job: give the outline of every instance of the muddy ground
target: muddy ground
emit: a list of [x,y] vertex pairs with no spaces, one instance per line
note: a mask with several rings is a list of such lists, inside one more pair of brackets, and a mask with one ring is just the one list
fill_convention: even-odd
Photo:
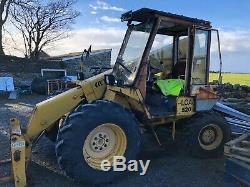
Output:
[[[130,173],[106,186],[120,186],[124,187],[131,186],[183,186],[212,187],[210,186],[217,187],[227,186],[224,182],[224,158],[216,159],[198,159],[190,157],[183,151],[180,145],[169,140],[164,147],[159,147],[149,132],[143,135],[143,149],[140,156],[141,159],[151,159],[151,164],[148,172],[146,176],[141,176],[136,173]],[[33,151],[33,157],[28,169],[28,176],[29,186],[86,186],[83,184],[79,184],[64,176],[58,167],[54,151],[54,144],[45,137],[43,137],[38,143]],[[0,160],[7,159],[10,157],[9,148],[8,133],[9,129],[8,122],[10,117],[17,117],[21,119],[22,126],[25,126],[31,113],[33,107],[36,103],[45,99],[45,97],[36,95],[28,96],[23,96],[17,100],[8,100],[6,95],[0,95]],[[10,163],[0,164],[0,177],[6,176],[10,175]],[[0,186],[13,186],[13,184],[9,182],[10,183],[0,183]]]

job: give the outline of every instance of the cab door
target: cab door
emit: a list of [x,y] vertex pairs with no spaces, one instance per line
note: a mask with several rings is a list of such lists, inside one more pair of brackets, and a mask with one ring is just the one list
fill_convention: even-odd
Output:
[[193,43],[193,53],[190,70],[191,69],[190,75],[191,74],[190,80],[191,90],[191,96],[195,97],[195,107],[196,111],[203,111],[210,110],[218,100],[219,99],[215,91],[214,90],[213,86],[209,85],[209,77],[210,55],[211,34],[211,30],[206,29],[196,28],[195,31]]
[[210,44],[210,32],[209,30],[201,29],[195,29],[194,43],[193,48],[193,57],[191,67],[191,85],[207,85],[208,83],[208,78],[209,68],[208,70],[209,64]]

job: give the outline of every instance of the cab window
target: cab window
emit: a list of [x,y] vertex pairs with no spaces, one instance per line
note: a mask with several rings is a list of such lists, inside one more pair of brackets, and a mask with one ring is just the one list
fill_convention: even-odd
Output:
[[150,63],[152,68],[157,72],[162,72],[161,76],[165,77],[168,75],[166,74],[171,74],[172,65],[173,61],[173,36],[170,36],[161,34],[157,34],[155,37],[155,38],[149,57]]
[[208,37],[208,31],[199,29],[196,29],[195,35],[194,46],[194,51],[192,64],[191,79],[193,85],[202,85],[206,84],[206,75],[207,59],[207,55]]

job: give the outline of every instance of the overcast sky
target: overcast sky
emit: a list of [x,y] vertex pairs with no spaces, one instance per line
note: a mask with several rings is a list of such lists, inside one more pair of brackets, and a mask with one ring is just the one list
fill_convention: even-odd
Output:
[[93,45],[93,49],[112,48],[113,60],[122,41],[126,28],[126,24],[120,22],[120,15],[125,12],[131,10],[135,10],[144,7],[156,9],[169,12],[203,19],[211,21],[214,28],[216,28],[220,30],[222,52],[223,58],[223,71],[240,72],[246,72],[250,73],[250,0],[219,0],[211,0],[207,1],[195,0],[137,0],[79,0],[75,7],[82,13],[75,24],[70,38],[66,39],[47,49],[47,52],[52,55],[64,54],[70,52],[82,51],[91,44]]

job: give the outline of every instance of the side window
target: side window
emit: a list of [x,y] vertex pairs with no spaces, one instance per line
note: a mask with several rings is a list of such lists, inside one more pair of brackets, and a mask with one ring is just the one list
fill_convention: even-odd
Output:
[[186,63],[187,54],[188,40],[188,36],[180,36],[178,42],[178,59],[177,63]]
[[173,71],[172,75],[174,75],[171,77],[181,79],[185,79],[185,75],[186,63],[187,58],[188,40],[188,36],[179,36],[177,40],[178,43],[177,44],[175,50],[177,51],[176,56],[175,63],[173,67]]
[[150,61],[151,65],[160,71],[164,73],[162,74],[167,74],[171,73],[172,65],[173,59],[172,61],[173,55],[173,36],[170,36],[161,34],[157,34],[155,37],[155,39],[151,50],[149,56]]
[[221,59],[220,58],[219,38],[218,31],[216,30],[212,30],[211,33],[211,41],[210,58],[210,66],[209,71],[210,69],[209,78],[209,82],[218,83],[221,81],[219,76],[220,74],[221,67],[219,66],[221,65],[220,62]]
[[208,35],[208,31],[204,30],[196,29],[194,45],[194,50],[192,66],[191,79],[193,85],[201,85],[206,84],[206,71],[207,57],[207,53]]

